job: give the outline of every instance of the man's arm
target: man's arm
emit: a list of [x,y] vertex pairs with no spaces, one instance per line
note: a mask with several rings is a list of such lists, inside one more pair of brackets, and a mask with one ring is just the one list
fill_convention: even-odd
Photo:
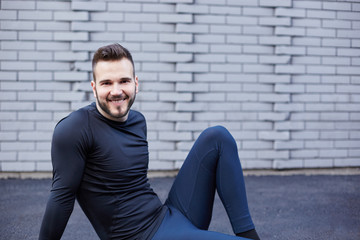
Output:
[[86,135],[84,129],[84,119],[81,115],[76,113],[61,121],[55,128],[52,143],[52,147],[51,152],[53,168],[53,179],[52,188],[43,219],[41,227],[39,239],[60,239],[62,235],[73,209],[76,193],[81,181],[85,164],[86,152]]

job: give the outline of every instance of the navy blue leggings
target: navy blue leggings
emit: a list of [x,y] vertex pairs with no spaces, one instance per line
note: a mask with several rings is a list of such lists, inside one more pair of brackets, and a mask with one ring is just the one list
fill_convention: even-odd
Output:
[[194,144],[177,176],[171,189],[166,204],[170,208],[161,225],[152,240],[166,240],[170,239],[175,240],[197,240],[242,239],[238,237],[215,232],[207,231],[211,220],[215,191],[217,190],[221,200],[229,217],[234,233],[238,233],[250,230],[255,228],[250,215],[247,202],[244,180],[237,149],[236,143],[232,136],[224,127],[218,126],[206,129],[199,137]]

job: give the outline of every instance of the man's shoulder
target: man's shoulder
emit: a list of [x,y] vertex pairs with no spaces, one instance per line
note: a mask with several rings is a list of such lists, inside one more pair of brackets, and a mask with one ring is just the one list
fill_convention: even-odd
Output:
[[64,125],[68,127],[79,128],[80,128],[86,125],[87,121],[88,121],[89,111],[91,111],[92,107],[91,105],[88,105],[72,112],[68,115],[60,120],[57,124],[57,128],[60,125]]

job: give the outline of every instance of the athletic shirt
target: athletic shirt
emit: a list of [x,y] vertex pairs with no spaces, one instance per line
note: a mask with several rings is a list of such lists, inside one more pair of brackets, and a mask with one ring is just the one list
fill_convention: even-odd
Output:
[[53,136],[51,153],[53,168],[53,179],[52,188],[41,227],[39,239],[60,239],[73,209],[75,197],[90,221],[98,235],[102,239],[150,239],[161,223],[167,208],[162,204],[158,197],[150,187],[147,176],[148,162],[148,146],[146,138],[146,124],[144,116],[139,112],[130,110],[128,118],[125,122],[116,122],[103,117],[98,111],[94,102],[92,104],[76,111],[60,121],[55,128]]

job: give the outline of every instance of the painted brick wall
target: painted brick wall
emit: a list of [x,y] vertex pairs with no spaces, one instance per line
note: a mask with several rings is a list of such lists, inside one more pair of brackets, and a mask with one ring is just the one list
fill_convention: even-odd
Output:
[[151,169],[172,170],[180,167],[194,140],[205,127],[220,124],[225,125],[235,137],[244,168],[262,168],[269,169],[360,166],[360,5],[359,1],[245,0],[146,0],[66,1],[28,0],[24,1],[2,0],[0,14],[0,171],[51,171],[50,148],[52,132],[56,122],[69,113],[93,101],[90,85],[91,75],[91,56],[98,47],[118,41],[132,51],[141,86],[134,108],[143,112],[148,121],[148,131]]

